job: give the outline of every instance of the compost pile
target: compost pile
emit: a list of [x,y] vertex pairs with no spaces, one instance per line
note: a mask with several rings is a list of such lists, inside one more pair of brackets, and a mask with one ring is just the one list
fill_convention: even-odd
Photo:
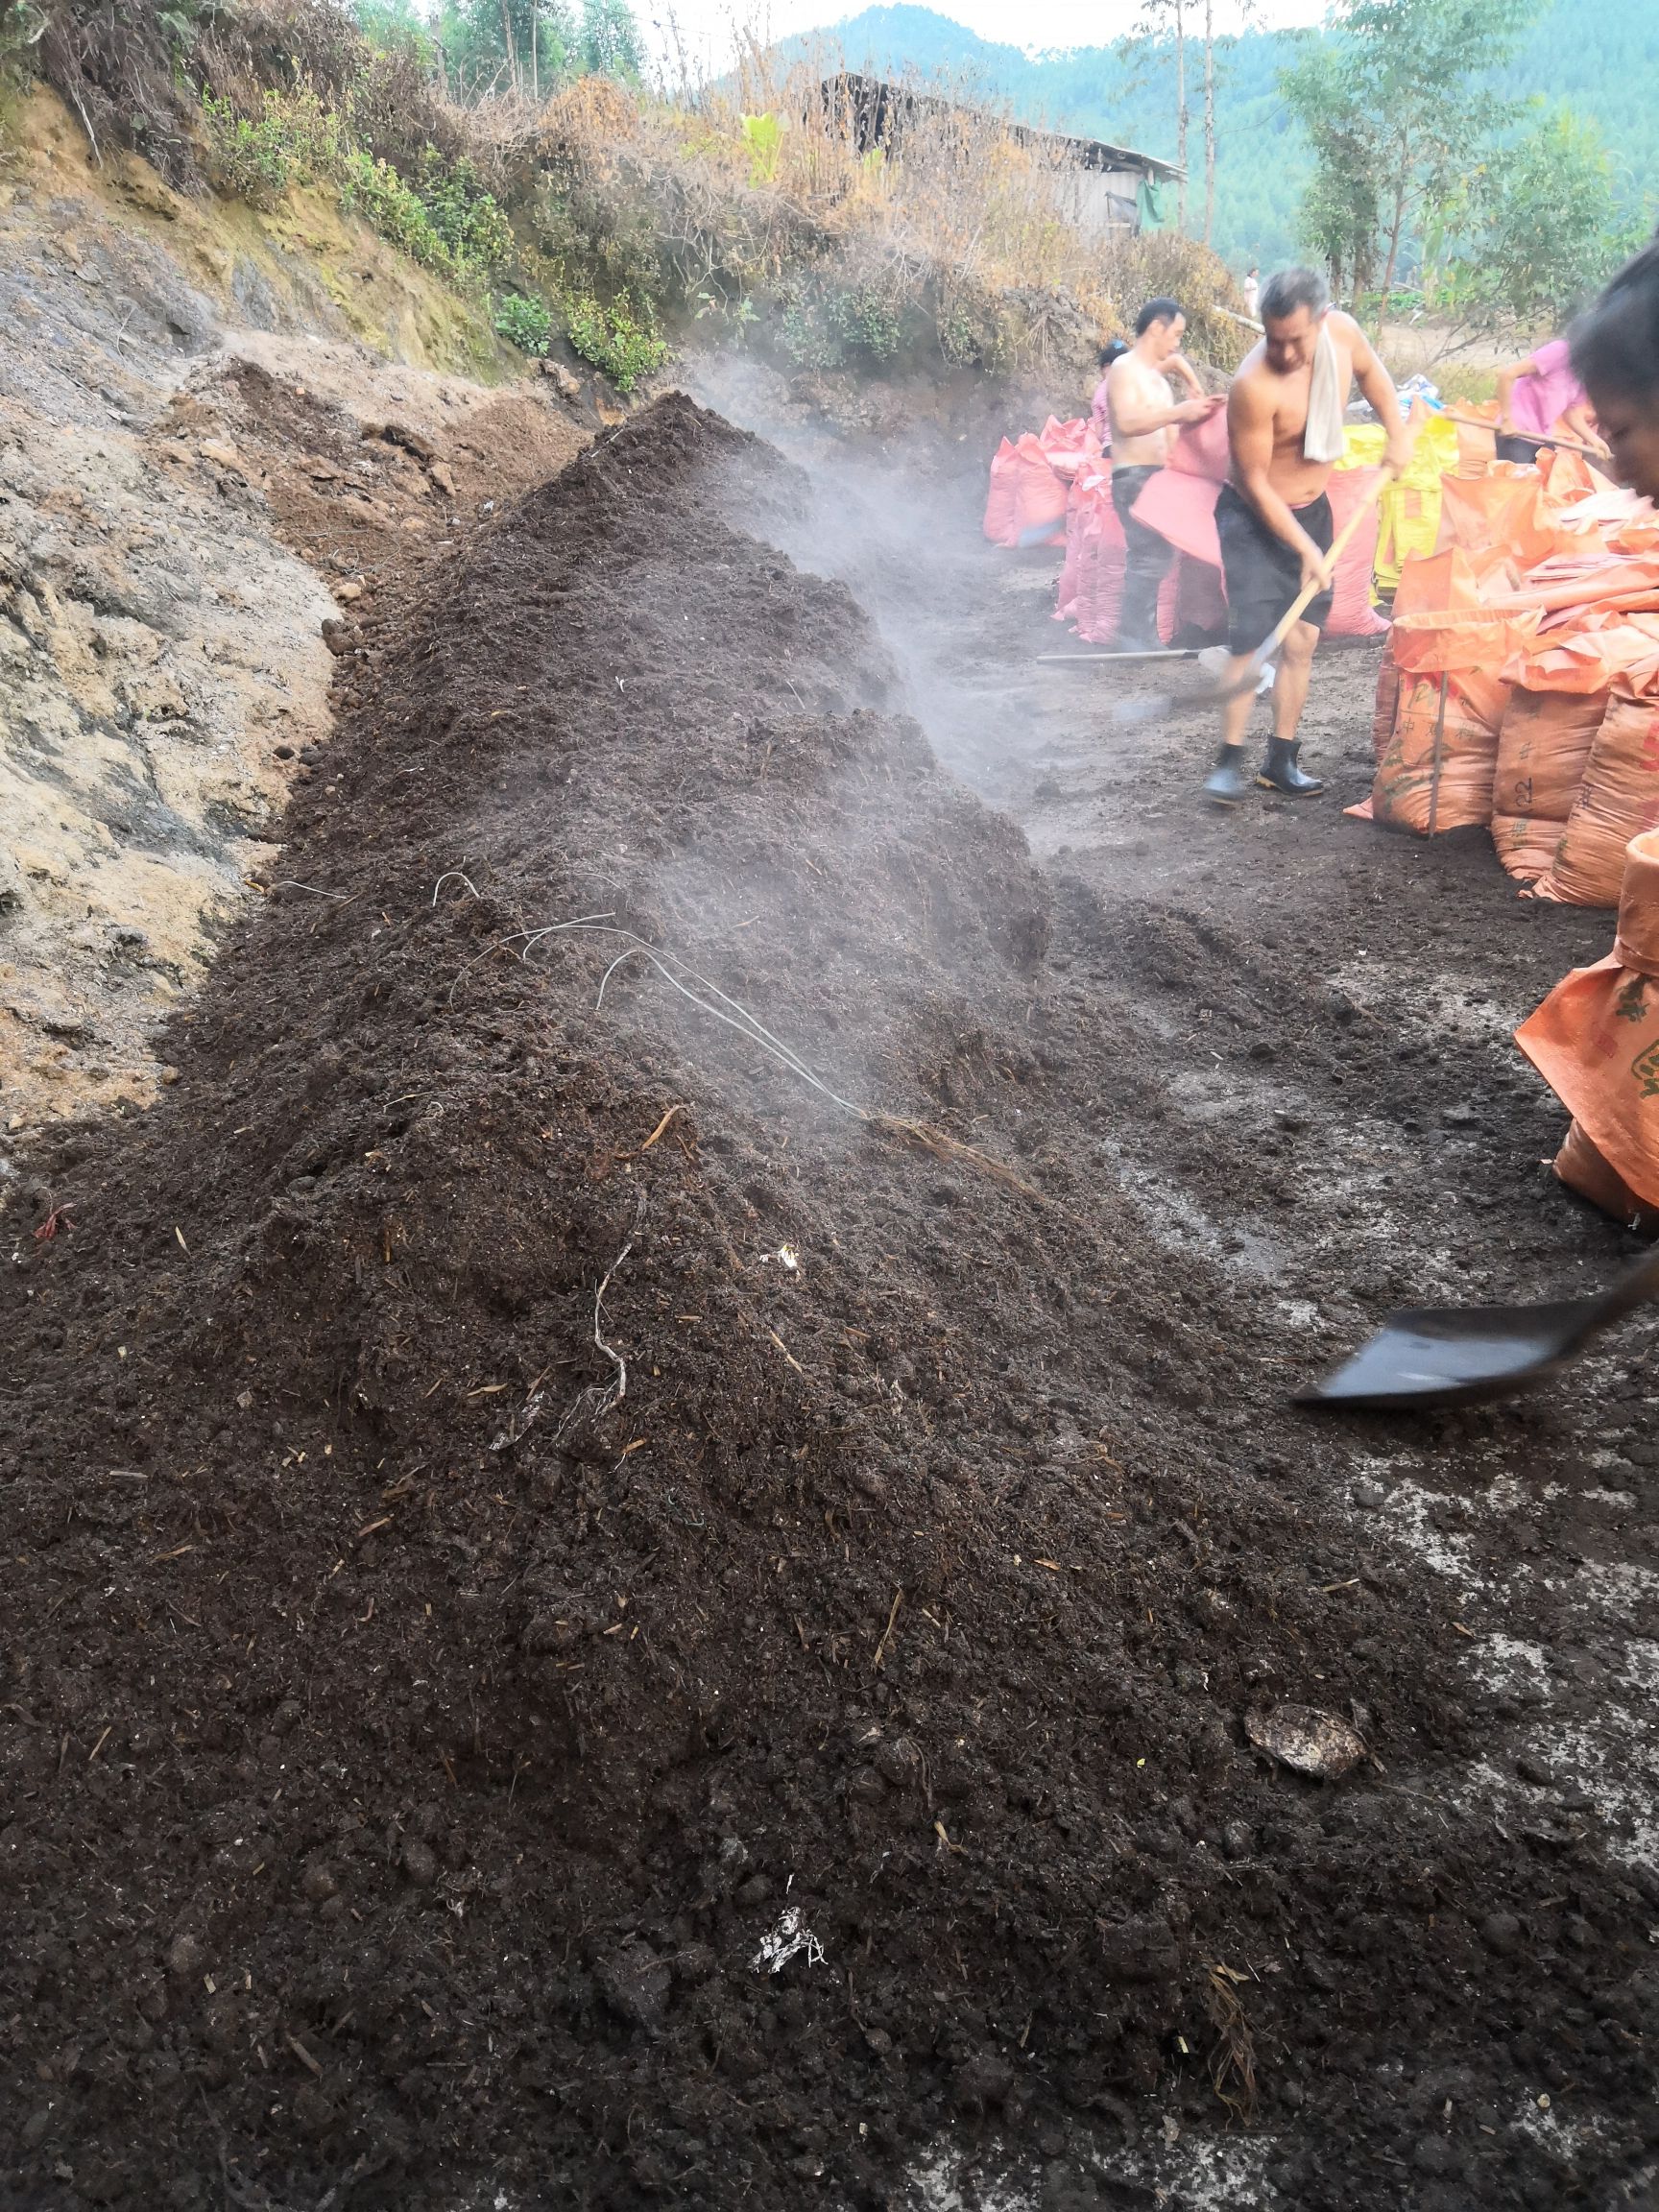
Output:
[[[1238,1375],[1262,1328],[1206,1268],[1159,1251],[1099,1164],[1114,1129],[1154,1109],[1153,1079],[1070,979],[1066,931],[1018,833],[938,771],[859,609],[760,541],[800,486],[767,449],[670,397],[497,519],[401,619],[375,617],[344,670],[341,735],[295,798],[280,875],[168,1046],[180,1079],[142,1119],[56,1141],[9,1210],[0,1412],[12,1446],[4,1754],[6,2153],[30,2203],[451,2205],[474,2186],[544,2204],[884,2204],[928,2142],[998,2128],[1059,2159],[1075,2126],[1131,2140],[1160,2113],[1318,2116],[1276,2169],[1298,2206],[1346,2203],[1361,2171],[1415,2206],[1559,2202],[1573,2155],[1612,2172],[1630,2145],[1552,2153],[1509,2128],[1516,2100],[1568,2075],[1617,2109],[1639,2110],[1638,1900],[1578,1836],[1505,1839],[1457,1815],[1455,1778],[1481,1743],[1479,1696],[1448,1666],[1444,1601],[1310,1503],[1305,1436]],[[1286,1699],[1345,1719],[1369,1758],[1337,1786],[1301,1779],[1252,1741]],[[1435,2130],[1450,2100],[1492,2119],[1468,2150]]]

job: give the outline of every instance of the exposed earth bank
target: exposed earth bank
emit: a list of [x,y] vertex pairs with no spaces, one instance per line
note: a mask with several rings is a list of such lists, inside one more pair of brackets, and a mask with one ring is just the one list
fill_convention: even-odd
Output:
[[198,983],[222,935],[275,855],[276,830],[292,781],[327,737],[334,645],[349,651],[352,605],[405,578],[475,524],[484,500],[507,498],[568,460],[598,421],[588,395],[568,402],[551,381],[502,392],[451,371],[456,360],[499,375],[494,341],[450,298],[361,225],[301,193],[272,214],[172,192],[145,163],[112,151],[96,164],[78,125],[42,90],[10,109],[0,181],[0,1177],[11,1146],[39,1120],[154,1095],[156,1025]]

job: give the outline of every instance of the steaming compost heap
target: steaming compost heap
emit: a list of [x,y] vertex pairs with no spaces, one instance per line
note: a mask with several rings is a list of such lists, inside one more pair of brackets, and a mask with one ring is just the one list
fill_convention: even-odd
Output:
[[[1509,2123],[1516,2085],[1568,2075],[1605,2107],[1637,2115],[1655,1996],[1638,1893],[1581,1836],[1524,1844],[1459,1812],[1452,1783],[1483,1739],[1482,1696],[1450,1667],[1443,1598],[1375,1555],[1291,1474],[1298,1431],[1238,1371],[1267,1330],[1201,1260],[1171,1258],[1098,1166],[1101,1144],[1155,1109],[1156,1076],[1070,975],[1074,942],[1105,924],[1075,885],[1058,911],[1019,833],[939,771],[856,605],[751,536],[798,488],[770,452],[676,397],[637,418],[500,519],[422,603],[368,629],[325,772],[296,798],[278,881],[168,1043],[181,1078],[144,1118],[40,1152],[22,1262],[5,1272],[8,1551],[6,2150],[32,2203],[454,2205],[469,2188],[538,2204],[878,2205],[899,2198],[906,2161],[945,2132],[1002,2128],[1060,2160],[1080,2123],[1108,2143],[1150,2124],[1150,2097],[1206,2126],[1288,2081],[1307,2128],[1278,2152],[1293,2203],[1452,2205],[1556,2202],[1561,2166]],[[1339,1716],[1367,1757],[1339,1784],[1305,1779],[1268,1750],[1280,1704]],[[1383,2076],[1397,2053],[1497,2125],[1407,2168],[1425,2123]],[[860,1120],[741,1029],[741,1005],[844,1099],[911,1126]],[[1622,2172],[1635,2124],[1576,2152],[1581,2176]]]

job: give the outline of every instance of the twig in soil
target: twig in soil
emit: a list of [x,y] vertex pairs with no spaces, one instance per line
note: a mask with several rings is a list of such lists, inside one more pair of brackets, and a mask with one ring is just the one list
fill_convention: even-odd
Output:
[[805,1375],[805,1371],[791,1354],[776,1331],[769,1329],[767,1333],[791,1368],[799,1374]]
[[[940,1157],[966,1162],[1026,1196],[1041,1201],[1043,1194],[1009,1168],[934,1126],[861,1106],[836,1093],[748,1009],[673,953],[655,948],[630,931],[615,926],[610,915],[599,915],[511,933],[490,949],[490,952],[519,940],[520,962],[541,939],[556,934],[585,932],[627,940],[623,949],[608,966],[595,998],[595,1012],[600,1011],[611,977],[627,959],[642,955],[677,992],[704,1013],[732,1027],[840,1109],[871,1127],[903,1138]],[[487,951],[462,969],[451,987],[450,998],[469,969],[490,955]],[[712,1004],[682,978],[688,978],[720,1005]]]
[[328,890],[293,879],[277,879],[270,885],[270,889],[292,888],[332,901],[344,903],[352,902],[364,894],[346,894]]
[[440,893],[445,883],[451,880],[460,880],[475,900],[479,899],[480,895],[469,877],[462,870],[456,869],[447,872],[441,876],[434,887],[431,903],[433,907],[437,906]]
[[594,1305],[593,1341],[596,1347],[613,1362],[616,1376],[614,1390],[608,1394],[597,1411],[602,1412],[622,1402],[626,1395],[627,1369],[624,1358],[606,1342],[601,1333],[603,1301],[606,1290],[616,1273],[631,1254],[645,1211],[646,1193],[642,1188],[638,1194],[634,1231],[597,1286]]
[[902,1586],[896,1590],[887,1623],[875,1652],[872,1664],[872,1672],[880,1671],[903,1599],[903,1592]]
[[1211,2080],[1218,2098],[1237,2119],[1247,2124],[1255,2115],[1257,2097],[1253,2038],[1236,1988],[1243,1977],[1221,1963],[1210,1966],[1206,2009],[1220,2037],[1210,2060]]
[[[610,1285],[632,1252],[646,1212],[647,1192],[642,1186],[638,1192],[634,1224],[626,1242],[600,1281],[595,1291],[592,1339],[595,1346],[612,1363],[614,1378],[603,1390],[591,1385],[579,1394],[561,1421],[557,1434],[562,1439],[584,1411],[591,1422],[597,1422],[625,1399],[627,1387],[627,1364],[621,1354],[607,1342],[603,1334],[603,1300]],[[520,1422],[519,1434],[530,1425],[528,1417]]]
[[687,1109],[687,1102],[677,1102],[669,1107],[649,1136],[636,1152],[617,1156],[623,1160],[641,1156],[655,1146],[666,1132],[677,1116]]

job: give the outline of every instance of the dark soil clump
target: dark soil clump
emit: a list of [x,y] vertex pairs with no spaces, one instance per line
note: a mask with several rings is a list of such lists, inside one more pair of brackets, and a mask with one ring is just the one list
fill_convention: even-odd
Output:
[[[1172,1258],[1099,1166],[1103,1144],[1162,1110],[1153,1061],[1076,978],[1078,949],[1110,933],[1078,886],[1056,907],[1019,833],[938,770],[859,608],[753,535],[798,489],[768,450],[672,397],[599,443],[477,538],[417,608],[369,623],[325,772],[296,798],[279,878],[168,1045],[181,1079],[142,1121],[57,1142],[6,1216],[8,1673],[4,1695],[4,2151],[27,2204],[452,2206],[462,2201],[778,2208],[898,2200],[911,2158],[947,2133],[1041,2146],[1133,2141],[1166,2111],[1196,2127],[1278,2114],[1277,2181],[1297,2207],[1599,2202],[1636,2153],[1656,1997],[1640,1896],[1583,1822],[1527,1842],[1460,1814],[1456,1787],[1491,1719],[1455,1662],[1443,1591],[1381,1555],[1320,1501],[1325,1442],[1238,1370],[1268,1326],[1201,1256]],[[1250,1745],[1243,1716],[1284,1698],[1342,1714],[1372,1756],[1341,1785],[1303,1781]],[[1514,2126],[1516,2105],[1567,2081],[1618,2122],[1566,2149]],[[1180,966],[1182,946],[1127,925],[1119,960]],[[743,1007],[803,1066],[762,1049]]]

